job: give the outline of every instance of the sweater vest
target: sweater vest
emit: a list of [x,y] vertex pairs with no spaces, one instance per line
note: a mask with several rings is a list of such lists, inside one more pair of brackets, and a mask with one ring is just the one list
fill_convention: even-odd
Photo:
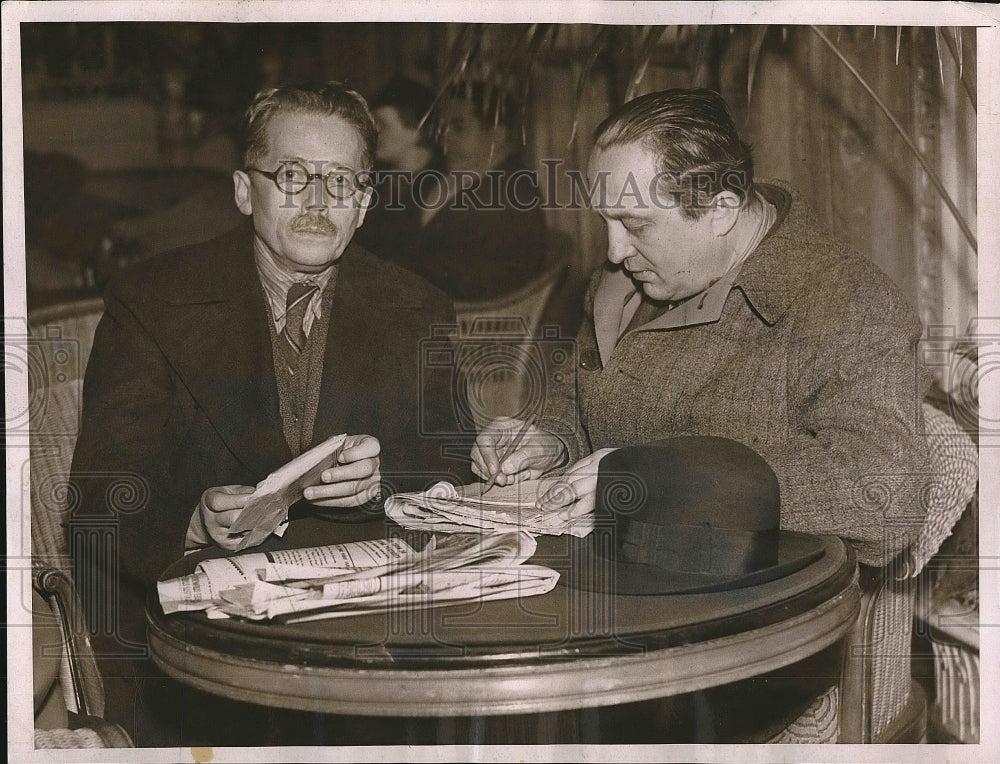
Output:
[[296,354],[284,337],[278,334],[268,305],[270,335],[283,433],[294,458],[313,445],[313,429],[318,408],[332,302],[337,276],[336,270],[329,280],[321,297],[321,315],[314,321],[301,354]]

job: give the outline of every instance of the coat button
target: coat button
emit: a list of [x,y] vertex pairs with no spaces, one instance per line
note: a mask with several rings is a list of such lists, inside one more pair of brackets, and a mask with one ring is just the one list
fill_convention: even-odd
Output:
[[586,348],[581,352],[579,364],[580,368],[587,370],[599,370],[602,368],[599,354],[596,348]]

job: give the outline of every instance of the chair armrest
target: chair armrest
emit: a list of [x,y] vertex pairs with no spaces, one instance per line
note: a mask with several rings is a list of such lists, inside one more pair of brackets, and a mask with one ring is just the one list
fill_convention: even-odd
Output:
[[839,743],[869,743],[876,740],[907,704],[911,686],[910,649],[915,591],[913,579],[899,571],[907,571],[908,552],[904,550],[892,563],[882,569],[859,564],[859,582],[862,594],[859,616],[849,635],[841,684],[841,734]]
[[921,501],[925,504],[927,515],[911,553],[913,568],[909,575],[916,576],[936,553],[974,497],[977,489],[979,465],[978,449],[970,436],[948,415],[925,402],[922,406],[925,432],[927,436],[930,461],[930,471],[921,490]]
[[103,716],[105,708],[105,696],[103,680],[99,672],[82,612],[82,607],[75,589],[69,577],[58,569],[38,564],[34,571],[34,586],[49,602],[59,622],[63,640],[64,653],[68,660],[68,676],[61,677],[68,684],[64,688],[68,710],[86,716]]

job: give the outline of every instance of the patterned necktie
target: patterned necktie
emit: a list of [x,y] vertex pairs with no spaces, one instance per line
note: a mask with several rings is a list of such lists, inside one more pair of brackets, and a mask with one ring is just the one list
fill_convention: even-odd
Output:
[[293,283],[289,288],[286,299],[286,306],[284,336],[292,349],[296,354],[300,354],[305,345],[306,337],[304,329],[304,320],[309,303],[314,294],[318,291],[318,285],[307,283]]

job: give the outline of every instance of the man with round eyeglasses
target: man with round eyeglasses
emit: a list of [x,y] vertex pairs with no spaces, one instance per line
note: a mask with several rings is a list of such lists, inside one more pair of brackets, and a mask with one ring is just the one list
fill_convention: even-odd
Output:
[[[85,525],[92,518],[113,519],[119,552],[109,555],[95,538],[74,550],[74,571],[100,654],[125,653],[144,642],[143,602],[160,572],[187,551],[210,545],[234,548],[228,531],[257,482],[302,452],[338,433],[349,434],[336,465],[324,471],[291,515],[320,514],[333,521],[375,517],[389,491],[418,489],[456,470],[442,458],[442,441],[422,434],[454,432],[448,369],[420,370],[420,344],[437,325],[455,323],[449,298],[416,276],[379,259],[351,242],[363,222],[371,195],[367,181],[378,134],[364,98],[337,82],[317,87],[285,87],[260,91],[245,114],[243,167],[233,173],[235,202],[248,224],[216,239],[169,252],[132,268],[110,282],[85,379],[82,423],[71,476],[81,497],[72,521]],[[106,502],[114,475],[134,475],[142,489],[136,508],[120,511]],[[111,660],[104,675],[149,670],[142,661]],[[111,629],[99,628],[118,607]],[[128,729],[142,745],[143,730]]]

